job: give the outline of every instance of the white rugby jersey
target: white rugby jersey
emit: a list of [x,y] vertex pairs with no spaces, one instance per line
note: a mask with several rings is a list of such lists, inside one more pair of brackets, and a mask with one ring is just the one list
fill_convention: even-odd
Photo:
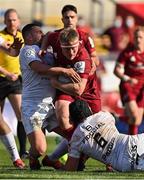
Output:
[[[22,98],[28,99],[29,98],[40,98],[42,99],[46,97],[50,97],[54,98],[55,96],[55,90],[51,85],[48,76],[44,75],[41,75],[33,71],[29,66],[32,61],[43,61],[38,57],[38,53],[40,49],[37,45],[28,46],[30,45],[26,45],[21,49],[20,54],[20,69],[21,67],[23,85]],[[49,52],[46,57],[45,56],[46,62],[43,62],[48,64],[53,66],[54,60]]]
[[[110,113],[101,111],[100,112],[93,115],[87,118],[83,123],[79,124],[79,125],[74,132],[72,138],[70,142],[69,151],[69,156],[76,158],[79,158],[81,153],[87,154],[88,156],[100,161],[106,164],[111,164],[114,169],[120,171],[130,171],[136,169],[144,169],[144,134],[136,135],[132,136],[123,134],[120,134],[116,128],[115,124],[115,120],[114,118]],[[138,164],[138,158],[141,159]]]

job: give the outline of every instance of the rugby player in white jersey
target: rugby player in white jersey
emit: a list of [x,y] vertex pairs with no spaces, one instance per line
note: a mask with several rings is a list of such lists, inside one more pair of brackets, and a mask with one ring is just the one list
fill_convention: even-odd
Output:
[[63,169],[70,171],[76,171],[78,166],[79,160],[81,153],[83,153],[94,159],[98,160],[103,163],[111,165],[115,170],[119,171],[123,171],[144,170],[144,134],[132,135],[127,135],[119,133],[115,125],[115,120],[113,116],[109,112],[105,112],[101,111],[97,113],[93,114],[87,103],[81,100],[76,100],[70,104],[70,114],[72,122],[78,127],[75,130],[71,139],[69,148],[68,159]]
[[[45,153],[46,149],[47,149],[45,136],[41,129],[43,125],[43,120],[47,117],[52,115],[54,109],[52,104],[55,97],[55,89],[51,86],[50,81],[50,76],[58,75],[62,75],[70,77],[75,81],[80,80],[79,75],[72,69],[67,69],[59,67],[52,67],[53,61],[51,54],[46,55],[47,62],[45,59],[40,59],[38,55],[40,45],[43,37],[43,33],[40,27],[34,24],[28,24],[22,29],[22,33],[25,45],[20,52],[20,64],[22,75],[23,88],[22,91],[22,116],[24,126],[31,146],[30,151],[30,168],[33,170],[40,169],[40,164],[38,158]],[[51,118],[49,118],[48,123],[49,131],[55,131],[59,128],[54,129],[58,123]],[[51,124],[50,122],[51,119]]]

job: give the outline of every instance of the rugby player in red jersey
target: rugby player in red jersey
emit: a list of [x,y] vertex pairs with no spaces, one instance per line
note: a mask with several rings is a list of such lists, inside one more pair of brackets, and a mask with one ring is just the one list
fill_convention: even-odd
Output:
[[82,30],[82,28],[77,28],[76,25],[77,27],[78,18],[77,13],[77,9],[75,6],[71,5],[65,5],[62,10],[61,12],[62,14],[62,21],[64,25],[64,28],[57,30],[53,32],[50,32],[46,33],[45,38],[44,36],[43,42],[41,46],[41,51],[40,49],[39,55],[42,56],[43,52],[44,54],[48,47],[49,46],[51,46],[53,50],[55,57],[57,57],[57,53],[59,52],[60,48],[59,35],[61,31],[65,28],[71,27],[77,29],[77,30],[79,34],[79,38],[81,42],[81,43],[87,50],[90,55],[92,62],[92,68],[90,73],[93,74],[97,68],[95,67],[99,65],[99,61],[97,56],[95,47],[94,42],[92,38],[89,34]]
[[134,37],[134,44],[129,46],[121,53],[117,61],[114,71],[114,73],[121,81],[119,86],[121,98],[123,104],[125,108],[126,114],[128,116],[129,130],[129,134],[133,134],[133,135],[138,133],[138,127],[141,123],[143,118],[144,106],[144,26],[140,26],[135,30]]

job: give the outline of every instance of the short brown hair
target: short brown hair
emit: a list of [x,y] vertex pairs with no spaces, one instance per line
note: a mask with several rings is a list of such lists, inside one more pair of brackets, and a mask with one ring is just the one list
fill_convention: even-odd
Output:
[[17,15],[19,19],[19,16],[16,10],[17,9],[9,8],[11,9],[7,9],[4,14],[4,18],[6,18],[9,13],[14,12],[17,14]]
[[62,9],[61,13],[62,13],[63,16],[65,12],[70,11],[74,11],[77,15],[77,8],[75,6],[71,5],[65,5]]

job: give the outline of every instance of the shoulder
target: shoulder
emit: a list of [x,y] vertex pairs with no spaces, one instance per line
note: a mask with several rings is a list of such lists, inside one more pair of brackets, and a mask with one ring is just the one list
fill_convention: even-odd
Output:
[[76,29],[79,34],[80,38],[88,38],[89,34],[86,32],[81,28],[77,27],[77,29]]
[[48,35],[49,36],[51,37],[52,35],[52,37],[59,36],[60,32],[61,31],[55,31],[53,32],[49,32]]
[[34,56],[36,56],[40,49],[37,45],[33,45],[31,46],[25,45],[21,50],[20,56],[22,53],[24,57],[25,56],[27,58]]
[[4,38],[5,39],[7,39],[7,35],[8,36],[10,35],[4,30],[6,29],[4,29],[0,31],[0,36]]

